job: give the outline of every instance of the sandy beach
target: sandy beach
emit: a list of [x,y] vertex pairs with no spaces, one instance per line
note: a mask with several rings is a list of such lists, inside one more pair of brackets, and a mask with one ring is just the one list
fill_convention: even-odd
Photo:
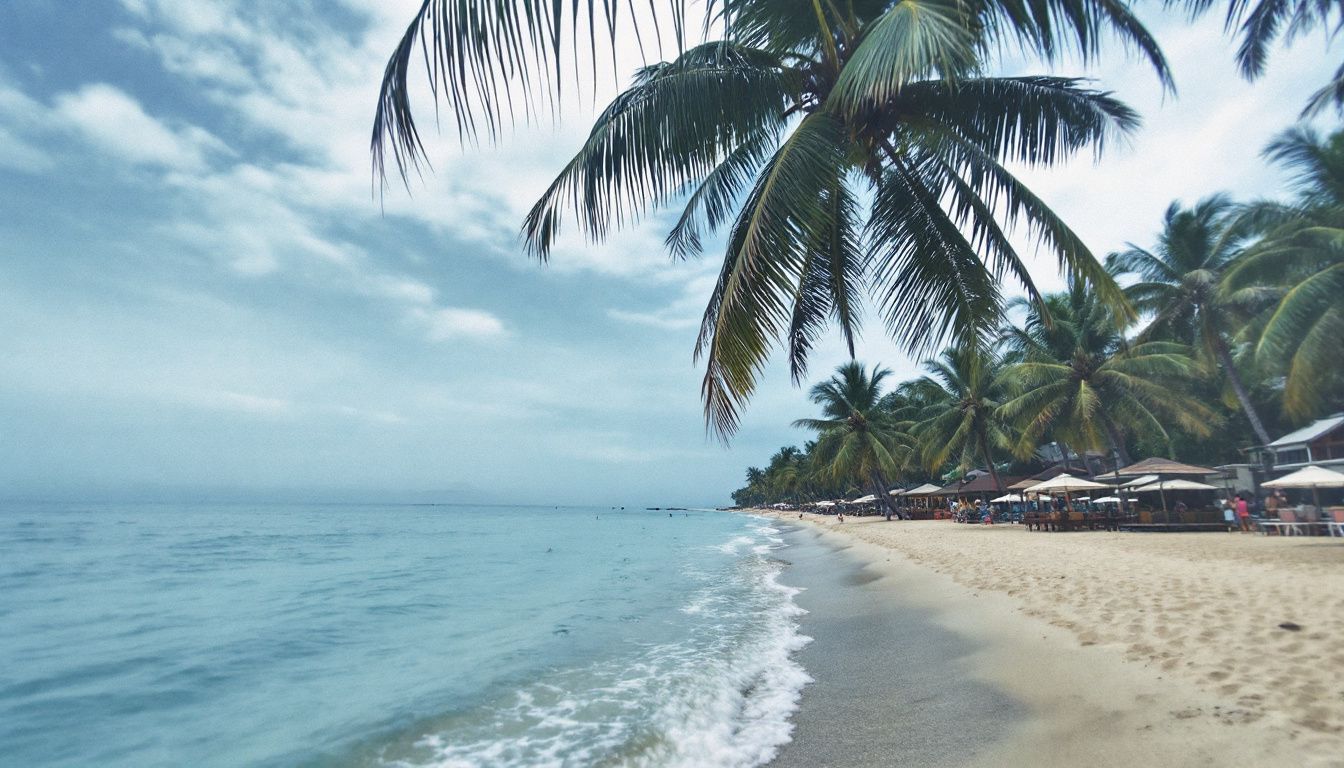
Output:
[[[901,760],[899,753],[886,756],[905,765],[1171,765],[1344,766],[1344,542],[1325,538],[1275,538],[1236,534],[1039,533],[1012,526],[967,526],[944,521],[888,522],[880,518],[852,518],[840,525],[834,518],[809,515],[800,521],[796,512],[773,516],[829,542],[839,555],[856,559],[870,576],[858,580],[899,606],[925,611],[966,645],[963,673],[1001,693],[1027,714],[1007,734],[985,729],[986,749],[957,760]],[[857,661],[847,675],[889,676],[881,666]],[[948,722],[944,728],[975,730],[975,722]],[[881,765],[876,761],[832,764]]]

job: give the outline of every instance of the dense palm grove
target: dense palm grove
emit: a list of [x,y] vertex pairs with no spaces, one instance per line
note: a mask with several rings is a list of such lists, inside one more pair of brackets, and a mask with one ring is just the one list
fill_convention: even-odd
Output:
[[[1187,207],[1172,203],[1154,245],[1111,254],[1105,263],[1141,314],[1137,320],[1120,316],[1077,283],[1039,303],[1019,299],[1010,306],[1011,322],[976,342],[952,347],[924,363],[925,376],[884,389],[891,372],[850,362],[811,391],[825,417],[795,422],[817,434],[801,448],[787,447],[775,453],[764,468],[748,468],[746,485],[732,495],[742,505],[852,497],[927,478],[950,480],[972,468],[1017,474],[1040,467],[1039,447],[1053,442],[1064,457],[1098,450],[1125,465],[1142,456],[1162,455],[1204,465],[1247,460],[1246,449],[1268,443],[1273,436],[1344,406],[1344,130],[1323,138],[1305,129],[1293,129],[1267,148],[1265,156],[1291,170],[1295,199],[1238,204],[1218,194]],[[871,435],[859,442],[859,425]]]
[[[545,261],[567,225],[594,241],[667,205],[682,209],[665,242],[676,259],[721,248],[723,262],[696,341],[707,427],[725,439],[734,432],[772,352],[785,353],[795,382],[805,381],[810,350],[834,327],[851,346],[865,313],[879,318],[890,338],[921,356],[952,345],[924,363],[926,376],[887,388],[890,373],[852,363],[811,390],[821,414],[797,422],[816,435],[803,449],[783,448],[765,469],[751,469],[739,503],[874,492],[913,477],[944,477],[979,465],[994,474],[1030,459],[1044,442],[1075,452],[1102,451],[1119,458],[1158,453],[1204,463],[1233,460],[1283,429],[1344,406],[1344,301],[1344,135],[1319,136],[1307,127],[1290,130],[1266,149],[1266,157],[1295,176],[1291,200],[1234,202],[1221,195],[1169,209],[1156,242],[1101,258],[1008,168],[1052,166],[1082,151],[1096,152],[1139,129],[1139,114],[1085,80],[1055,75],[996,76],[993,70],[1005,53],[1050,69],[1070,60],[1091,63],[1115,43],[1149,63],[1158,87],[1171,90],[1175,81],[1158,43],[1124,0],[712,0],[425,1],[387,64],[374,126],[372,159],[380,176],[389,155],[405,180],[426,157],[408,94],[411,68],[426,66],[435,102],[445,102],[464,140],[499,136],[515,118],[537,119],[599,71],[625,34],[648,56],[674,41],[668,60],[646,65],[596,119],[589,136],[527,215],[521,232],[528,251]],[[1344,26],[1344,0],[1169,0],[1170,13],[1223,14],[1243,76],[1262,75],[1275,45]],[[1015,227],[1056,259],[1070,286],[1061,295],[1041,295],[1012,240]],[[1304,96],[1303,119],[1317,119],[1344,106],[1344,67]]]

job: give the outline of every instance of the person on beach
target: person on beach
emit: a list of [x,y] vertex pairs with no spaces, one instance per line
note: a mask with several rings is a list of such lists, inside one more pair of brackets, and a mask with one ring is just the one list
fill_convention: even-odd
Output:
[[1250,515],[1249,504],[1246,498],[1241,494],[1237,494],[1236,509],[1241,532],[1246,533],[1251,533],[1250,522]]
[[1264,505],[1266,516],[1270,518],[1279,518],[1279,511],[1284,505],[1285,498],[1281,490],[1276,490],[1265,498]]
[[843,512],[838,512],[837,515],[838,523],[843,523],[844,521],[844,517]]
[[1229,532],[1237,527],[1236,512],[1234,501],[1230,498],[1225,498],[1222,503],[1222,508],[1224,520],[1227,528]]

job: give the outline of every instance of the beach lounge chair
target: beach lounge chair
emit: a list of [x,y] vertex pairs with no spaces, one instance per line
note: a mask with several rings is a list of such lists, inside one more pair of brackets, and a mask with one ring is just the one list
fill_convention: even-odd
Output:
[[1280,523],[1285,535],[1312,535],[1319,528],[1325,528],[1325,524],[1311,519],[1313,518],[1316,507],[1307,506],[1300,515],[1295,509],[1280,509]]
[[1344,537],[1344,508],[1336,508],[1330,509],[1331,519],[1326,522],[1327,531],[1331,536],[1338,537]]
[[1296,511],[1289,508],[1280,508],[1280,526],[1281,530],[1284,535],[1302,535],[1304,532],[1301,522],[1297,519]]

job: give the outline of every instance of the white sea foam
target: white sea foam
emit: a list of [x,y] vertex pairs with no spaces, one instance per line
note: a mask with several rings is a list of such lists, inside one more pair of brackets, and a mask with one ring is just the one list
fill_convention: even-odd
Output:
[[717,550],[725,554],[734,555],[738,553],[742,547],[754,545],[758,542],[755,538],[747,536],[737,536],[727,542],[716,546]]
[[792,601],[798,590],[778,582],[784,564],[765,555],[780,544],[770,541],[773,530],[756,529],[753,536],[736,536],[717,550],[734,558],[721,580],[697,583],[681,610],[690,626],[686,640],[649,647],[633,660],[608,661],[565,671],[516,692],[508,702],[475,717],[470,727],[457,727],[424,738],[417,744],[427,759],[389,761],[387,765],[400,767],[481,768],[488,766],[531,766],[549,768],[603,764],[653,768],[747,768],[768,763],[791,737],[793,726],[790,720],[809,677],[793,656],[811,640],[798,632],[798,617],[805,612]]

